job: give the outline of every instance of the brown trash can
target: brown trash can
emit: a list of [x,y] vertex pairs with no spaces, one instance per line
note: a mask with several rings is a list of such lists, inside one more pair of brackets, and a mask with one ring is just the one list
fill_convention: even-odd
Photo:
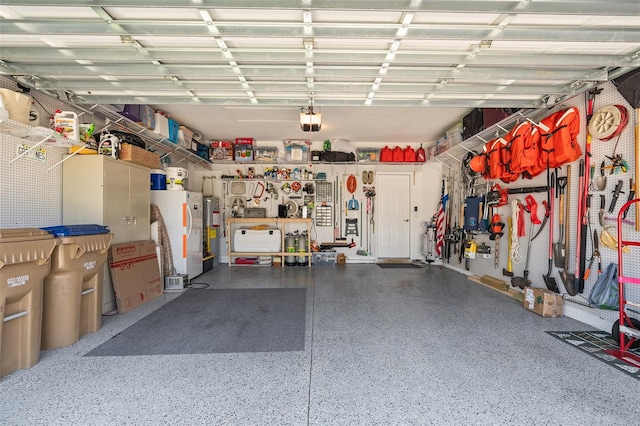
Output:
[[34,228],[16,228],[14,229],[0,229],[0,378],[16,370],[32,367],[39,361],[41,344],[42,308],[43,281],[50,271],[50,259],[56,243],[54,237],[46,231]]
[[43,290],[42,349],[52,349],[67,346],[76,342],[86,333],[97,331],[101,328],[103,267],[106,261],[113,234],[101,234],[60,237],[56,239],[57,244],[53,253],[51,263],[51,271],[44,281]]

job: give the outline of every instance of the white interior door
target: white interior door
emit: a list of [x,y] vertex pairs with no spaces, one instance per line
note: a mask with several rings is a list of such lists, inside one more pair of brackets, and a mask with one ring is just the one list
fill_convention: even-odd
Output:
[[375,200],[376,225],[375,230],[377,234],[378,248],[378,258],[397,258],[410,259],[410,174],[384,174],[378,173],[377,180],[378,185]]

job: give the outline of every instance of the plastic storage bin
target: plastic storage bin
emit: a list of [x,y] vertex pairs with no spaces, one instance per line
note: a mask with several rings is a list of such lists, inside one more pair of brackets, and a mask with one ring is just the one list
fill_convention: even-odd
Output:
[[[111,233],[90,233],[86,235],[77,235],[79,229],[87,230],[88,226],[78,225],[67,226],[69,236],[56,238],[56,245],[51,258],[51,271],[44,281],[43,292],[42,335],[41,345],[42,349],[52,349],[74,344],[84,334],[97,331],[101,328],[103,268],[113,236]],[[57,227],[59,233],[63,227]]]
[[336,250],[325,250],[327,251],[316,252],[312,253],[313,265],[316,266],[328,266],[336,264],[337,254]]
[[179,130],[180,124],[174,120],[170,119],[168,119],[168,140],[176,144],[178,144]]
[[0,229],[0,378],[14,371],[35,365],[39,360],[41,344],[43,288],[43,281],[50,271],[50,259],[56,244],[54,236],[45,231],[33,228],[18,228],[14,229]]

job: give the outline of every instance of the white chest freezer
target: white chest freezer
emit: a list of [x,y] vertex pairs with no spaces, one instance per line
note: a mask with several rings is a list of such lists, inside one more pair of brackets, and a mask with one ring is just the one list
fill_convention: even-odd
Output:
[[233,250],[239,252],[281,252],[281,230],[275,228],[273,229],[260,230],[242,229],[238,229],[234,231]]

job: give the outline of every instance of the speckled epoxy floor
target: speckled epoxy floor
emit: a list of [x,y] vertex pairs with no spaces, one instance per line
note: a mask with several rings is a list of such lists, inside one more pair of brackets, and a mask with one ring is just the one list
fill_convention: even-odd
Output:
[[343,267],[316,267],[259,268],[218,266],[195,281],[208,283],[214,288],[307,287],[305,351],[295,352],[249,353],[114,357],[87,357],[83,355],[176,296],[170,293],[126,314],[103,318],[103,328],[66,348],[42,352],[40,362],[30,369],[20,370],[0,379],[0,425],[200,424],[205,425],[327,425],[451,424],[580,425],[636,424],[639,417],[638,381],[544,333],[548,330],[590,330],[589,326],[568,318],[546,319],[524,310],[516,301],[467,280],[462,274],[433,266],[420,269],[383,269],[373,265],[347,265]]

